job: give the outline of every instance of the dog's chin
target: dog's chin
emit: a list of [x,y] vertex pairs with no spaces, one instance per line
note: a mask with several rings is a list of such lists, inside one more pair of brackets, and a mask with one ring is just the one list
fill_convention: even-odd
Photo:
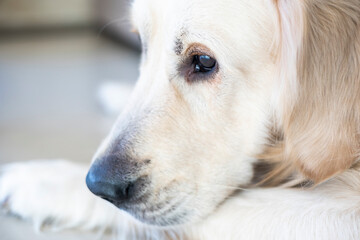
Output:
[[151,203],[144,201],[145,202],[129,203],[119,202],[104,198],[104,200],[107,200],[121,210],[125,211],[131,215],[136,219],[142,223],[153,226],[162,227],[172,227],[186,224],[193,221],[193,212],[186,208],[178,201],[172,204]]
[[173,208],[175,209],[170,209],[167,211],[165,211],[161,214],[147,210],[143,210],[137,209],[133,207],[128,207],[120,206],[122,207],[118,207],[118,208],[127,212],[139,221],[147,225],[155,226],[160,227],[172,227],[176,226],[183,225],[192,221],[191,213],[187,211],[179,209]]

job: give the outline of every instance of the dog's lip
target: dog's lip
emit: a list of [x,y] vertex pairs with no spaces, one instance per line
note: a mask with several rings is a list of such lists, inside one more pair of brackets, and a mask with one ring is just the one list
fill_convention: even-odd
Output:
[[102,198],[108,201],[121,210],[125,211],[140,221],[147,224],[157,226],[171,226],[183,224],[186,222],[184,218],[190,214],[181,207],[187,203],[186,199],[184,198],[179,199],[175,198],[168,199],[161,202],[150,203],[150,198],[146,196],[136,201],[128,202],[115,201],[110,199]]
[[129,213],[138,220],[142,222],[150,225],[163,227],[170,226],[180,225],[186,223],[187,216],[189,216],[189,212],[181,208],[181,204],[178,204],[168,207],[165,206],[159,210],[165,209],[164,211],[160,211],[142,210],[137,208],[131,207],[120,208]]
[[134,198],[129,200],[117,200],[111,199],[103,196],[99,196],[103,199],[111,203],[117,207],[119,208],[123,208],[123,206],[134,206],[145,203],[147,201],[149,194],[148,192],[144,192]]

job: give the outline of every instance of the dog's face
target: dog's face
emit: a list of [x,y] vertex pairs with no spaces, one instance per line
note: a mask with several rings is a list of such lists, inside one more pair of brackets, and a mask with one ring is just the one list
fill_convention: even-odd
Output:
[[263,147],[270,137],[269,128],[275,129],[281,135],[274,144],[278,160],[290,169],[299,169],[306,177],[319,182],[349,168],[359,155],[360,98],[359,61],[360,37],[358,28],[360,5],[357,0],[335,1],[235,0],[218,1],[212,0],[136,0],[133,5],[133,26],[142,38],[143,48],[141,74],[131,101],[100,148],[87,177],[87,183],[91,191],[129,212],[142,221],[150,224],[166,226],[198,221],[211,213],[239,186],[247,185],[253,176],[252,164],[256,161],[256,155],[264,151]]
[[[203,0],[199,1],[183,1],[137,0],[133,5],[133,24],[141,37],[143,46],[141,74],[130,104],[118,120],[111,133],[98,152],[88,177],[88,182],[100,182],[101,186],[89,187],[93,192],[103,197],[129,212],[142,221],[157,225],[172,225],[196,221],[208,215],[238,187],[249,183],[252,177],[252,165],[255,155],[259,153],[267,136],[267,125],[270,114],[270,100],[274,62],[270,51],[272,42],[273,22],[266,14],[266,5],[259,1],[242,1],[236,0],[223,2]],[[103,186],[105,182],[111,182],[113,186]]]

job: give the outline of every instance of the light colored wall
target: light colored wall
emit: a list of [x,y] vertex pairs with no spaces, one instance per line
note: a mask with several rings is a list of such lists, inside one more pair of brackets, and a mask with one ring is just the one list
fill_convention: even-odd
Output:
[[132,0],[96,0],[96,5],[95,9],[96,9],[97,20],[99,27],[105,31],[110,31],[118,37],[135,47],[140,48],[139,38],[135,34],[130,32],[131,28],[130,21],[130,9]]
[[16,28],[39,27],[67,26],[78,25],[87,25],[91,24],[95,21],[94,8],[94,0],[0,0],[0,28]]

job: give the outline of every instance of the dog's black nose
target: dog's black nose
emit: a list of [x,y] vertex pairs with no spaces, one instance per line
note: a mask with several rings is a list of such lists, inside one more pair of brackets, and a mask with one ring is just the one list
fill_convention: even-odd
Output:
[[143,191],[144,183],[144,178],[138,178],[139,174],[139,170],[135,164],[132,164],[128,161],[124,159],[120,159],[114,156],[109,156],[104,158],[96,160],[91,167],[86,177],[86,183],[90,191],[96,195],[105,199],[113,203],[115,202],[118,203],[125,202],[134,198],[141,192]]
[[101,171],[94,170],[94,168],[91,168],[86,177],[86,183],[90,191],[96,195],[110,201],[119,201],[128,199],[132,197],[133,193],[132,188],[133,190],[134,182],[130,181],[116,181],[112,178],[107,177],[105,174],[101,174]]

